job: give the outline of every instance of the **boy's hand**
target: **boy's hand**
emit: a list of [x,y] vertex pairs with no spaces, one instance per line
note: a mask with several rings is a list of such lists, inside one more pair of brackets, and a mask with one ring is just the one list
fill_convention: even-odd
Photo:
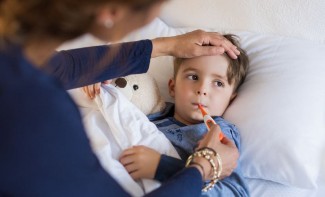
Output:
[[153,179],[155,175],[160,159],[161,156],[160,153],[152,149],[145,146],[134,146],[130,148],[123,151],[119,159],[122,164],[126,169],[133,179],[136,180],[143,178]]
[[107,81],[97,83],[95,84],[90,85],[82,87],[82,89],[85,93],[90,99],[94,99],[96,95],[98,95],[100,92],[100,86],[102,83],[105,84],[110,84],[112,80],[105,80]]

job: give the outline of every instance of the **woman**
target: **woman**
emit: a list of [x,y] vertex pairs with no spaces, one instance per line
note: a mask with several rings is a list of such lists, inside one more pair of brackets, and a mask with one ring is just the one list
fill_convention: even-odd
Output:
[[[22,0],[0,0],[0,32],[1,36],[0,47],[0,110],[0,196],[130,196],[103,169],[96,157],[92,152],[82,124],[80,115],[76,106],[64,89],[79,87],[129,74],[142,73],[147,71],[151,57],[170,55],[181,57],[218,54],[225,52],[235,58],[238,53],[235,47],[218,34],[198,31],[175,37],[147,40],[115,46],[101,46],[54,53],[55,49],[63,42],[88,32],[105,41],[117,41],[131,31],[148,23],[157,15],[164,0]],[[205,158],[194,157],[193,162],[185,169],[160,188],[147,195],[150,196],[199,196],[202,188],[202,179],[211,180],[211,165]],[[238,152],[234,145],[226,139],[222,143],[215,139],[221,129],[215,126],[200,143],[199,148],[208,147],[219,152],[223,162],[223,171],[221,176],[228,176],[237,163]]]

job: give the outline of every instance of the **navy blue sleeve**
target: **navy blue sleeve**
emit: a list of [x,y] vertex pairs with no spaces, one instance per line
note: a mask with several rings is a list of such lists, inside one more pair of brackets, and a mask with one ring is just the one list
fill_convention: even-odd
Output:
[[160,182],[164,182],[174,175],[179,171],[185,167],[185,162],[182,160],[172,157],[162,154],[156,171],[154,179],[160,181]]
[[21,78],[10,83],[10,88],[2,89],[4,91],[0,95],[0,109],[3,109],[3,113],[0,113],[0,196],[45,196],[49,197],[68,196],[76,196],[80,197],[87,196],[107,196],[110,194],[115,194],[115,196],[130,196],[119,185],[102,167],[99,161],[92,151],[87,137],[83,128],[78,109],[73,103],[69,95],[58,86],[54,86],[49,80],[41,80],[46,78],[42,76],[37,81]]
[[148,70],[151,57],[152,48],[152,44],[151,40],[142,40],[142,41],[123,43],[118,44],[89,47],[84,48],[61,51],[55,54],[51,60],[48,63],[46,67],[46,71],[60,80],[65,88],[66,89],[70,89],[92,84],[106,80],[128,75],[131,74],[137,74],[146,72]]
[[168,196],[189,197],[196,197],[200,196],[202,187],[203,186],[202,177],[200,173],[196,168],[192,167],[183,170],[178,173],[170,179],[162,184],[162,185],[159,189],[152,192],[145,196],[152,197],[164,197]]

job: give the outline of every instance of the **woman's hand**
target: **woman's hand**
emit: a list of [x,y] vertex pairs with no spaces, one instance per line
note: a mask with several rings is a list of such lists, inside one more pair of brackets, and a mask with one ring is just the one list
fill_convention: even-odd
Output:
[[237,49],[237,47],[224,37],[220,34],[216,32],[206,32],[202,30],[197,30],[188,33],[172,37],[162,37],[151,40],[153,44],[152,57],[171,55],[177,57],[185,58],[189,58],[198,56],[211,55],[218,55],[222,54],[226,52],[231,58],[236,59],[240,53]]
[[123,151],[119,159],[122,164],[126,169],[130,175],[134,180],[139,180],[137,179],[144,178],[153,179],[155,175],[160,159],[161,156],[160,153],[152,149],[145,146],[134,146],[130,148]]
[[91,99],[94,99],[96,95],[98,95],[100,92],[100,86],[102,83],[105,84],[110,84],[112,80],[105,80],[107,81],[97,83],[95,84],[90,85],[82,87],[82,89],[87,96]]
[[[197,149],[204,148],[202,147],[207,147],[211,148],[217,152],[220,156],[222,161],[222,173],[220,177],[222,177],[220,179],[224,178],[230,175],[237,166],[237,162],[239,157],[239,152],[236,146],[232,141],[225,137],[220,141],[218,136],[221,131],[220,127],[218,125],[214,125],[200,141],[199,141]],[[206,163],[204,163],[204,166],[206,166]]]

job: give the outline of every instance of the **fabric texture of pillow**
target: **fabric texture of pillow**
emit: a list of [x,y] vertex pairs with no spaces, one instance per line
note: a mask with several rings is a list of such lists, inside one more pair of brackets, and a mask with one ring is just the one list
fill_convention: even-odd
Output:
[[[315,188],[317,180],[325,175],[321,168],[325,168],[325,119],[325,45],[303,40],[251,32],[230,32],[240,36],[242,47],[247,51],[250,61],[250,66],[246,80],[239,90],[238,96],[227,110],[224,117],[238,126],[242,137],[241,163],[244,177],[268,180],[291,186],[302,188]],[[124,41],[136,40],[161,36],[171,36],[189,31],[196,28],[171,28],[158,19],[149,25],[127,37]],[[156,79],[164,99],[172,101],[168,94],[167,83],[173,72],[171,57],[160,57],[152,60],[149,71]]]
[[224,117],[238,126],[241,131],[243,148],[241,158],[244,176],[249,177],[269,180],[302,188],[315,188],[318,177],[322,175],[321,169],[324,158],[325,144],[325,45],[317,44],[312,42],[277,36],[248,33],[237,33],[241,38],[242,47],[247,50],[250,60],[250,65],[247,77],[239,91],[238,96],[227,110]]

